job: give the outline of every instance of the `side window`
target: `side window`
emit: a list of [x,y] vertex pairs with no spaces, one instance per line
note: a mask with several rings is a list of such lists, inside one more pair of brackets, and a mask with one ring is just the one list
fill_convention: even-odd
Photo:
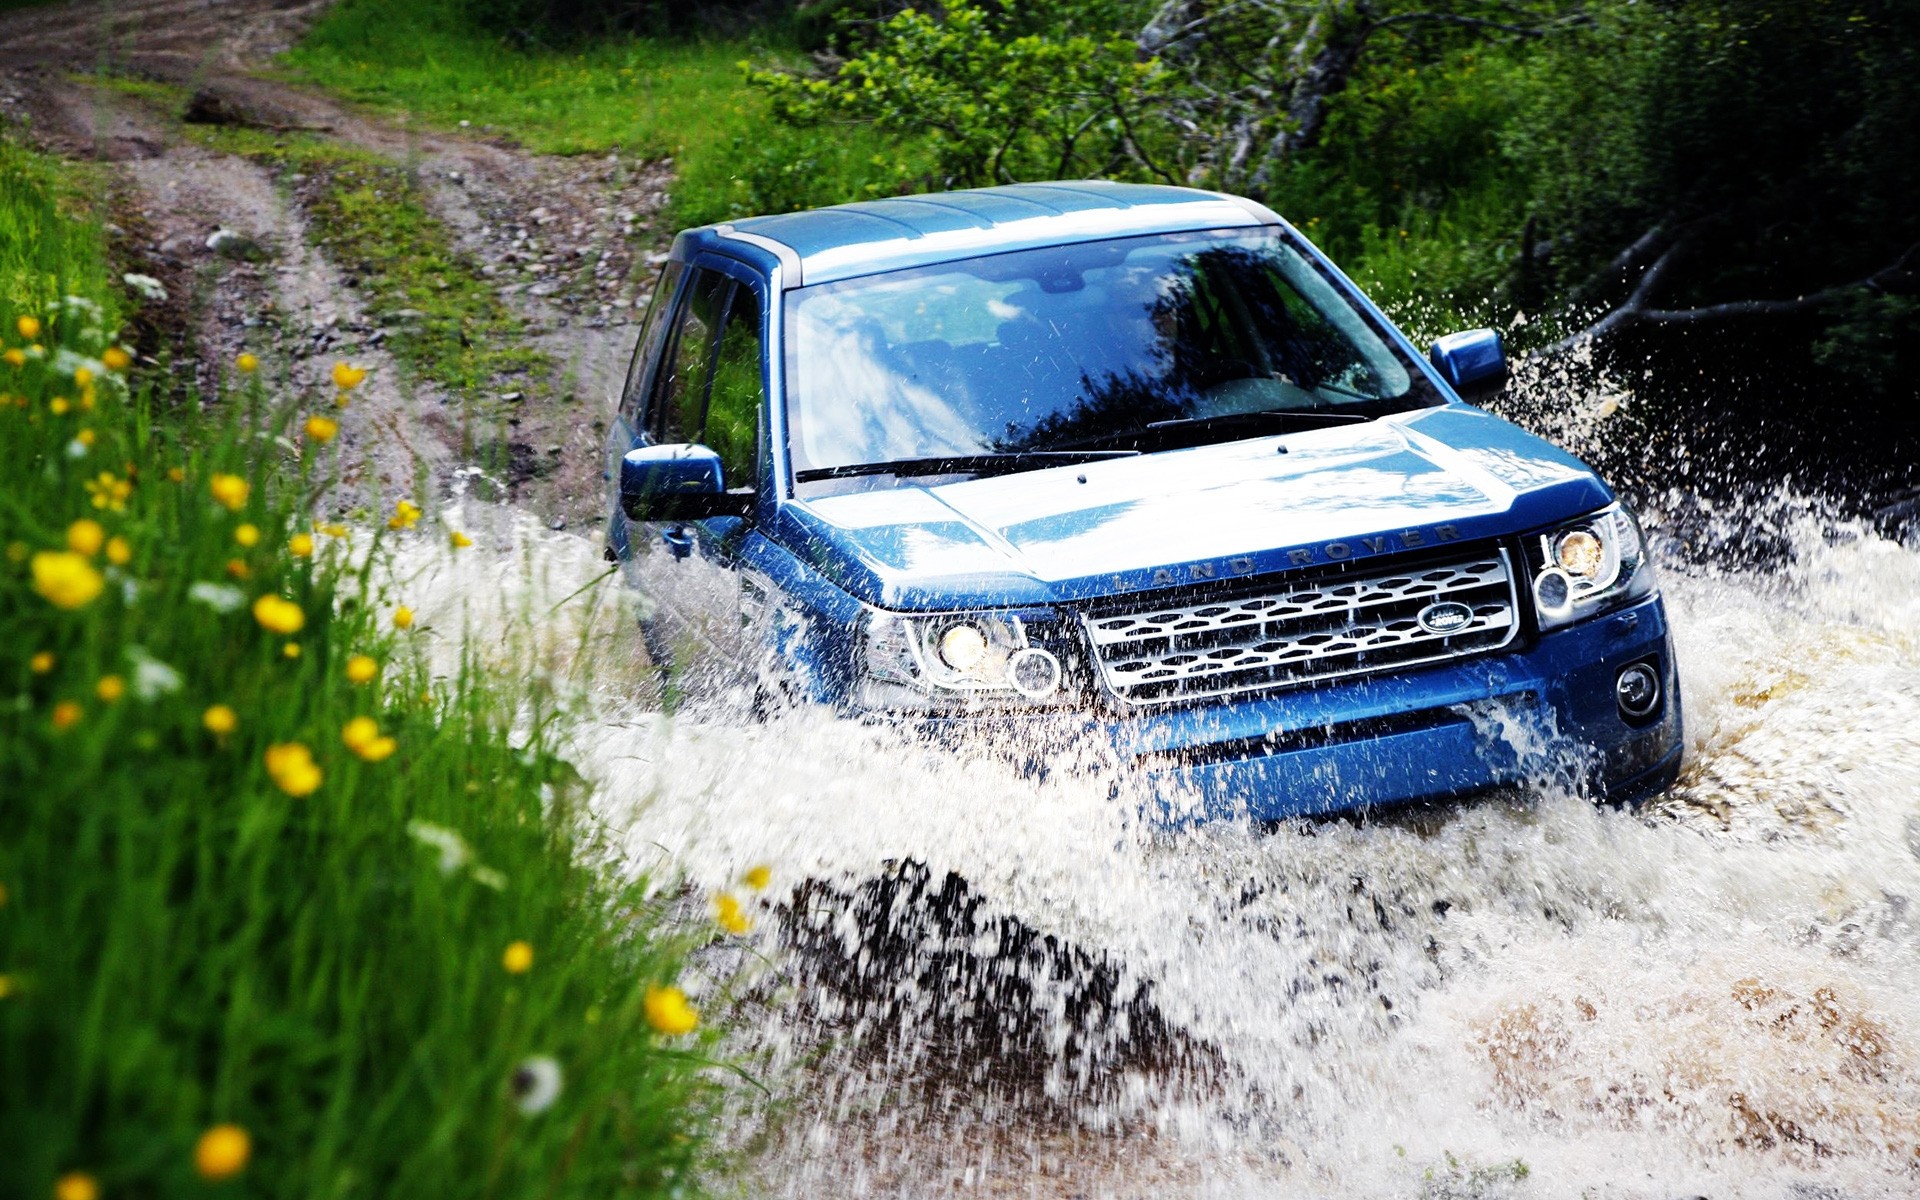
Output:
[[719,329],[727,301],[735,286],[732,280],[717,272],[700,271],[692,277],[670,355],[657,382],[650,424],[657,443],[699,442],[703,424],[715,334]]
[[638,339],[620,402],[620,411],[629,424],[637,426],[641,419],[641,406],[649,382],[649,369],[667,335],[675,292],[685,268],[682,262],[667,262],[656,281],[641,334]]
[[702,441],[719,454],[729,488],[756,482],[759,457],[759,421],[764,399],[763,360],[763,327],[761,307],[753,289],[743,284],[734,291],[713,366],[711,391]]

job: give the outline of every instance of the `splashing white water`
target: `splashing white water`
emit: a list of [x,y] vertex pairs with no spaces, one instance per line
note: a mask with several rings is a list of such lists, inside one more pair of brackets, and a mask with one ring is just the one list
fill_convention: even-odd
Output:
[[[642,704],[632,624],[591,544],[509,521],[466,558],[431,554],[408,586],[433,623],[503,651],[528,617],[549,632],[529,653],[563,676],[591,663],[598,686],[570,748],[596,789],[595,815],[618,831],[634,870],[683,875],[700,889],[735,889],[748,866],[769,862],[788,920],[762,905],[753,937],[775,962],[741,1043],[796,1102],[773,1126],[753,1190],[793,1196],[973,1192],[995,1195],[1895,1196],[1920,1187],[1920,837],[1920,555],[1856,530],[1837,540],[1808,521],[1780,531],[1794,554],[1772,572],[1667,571],[1691,748],[1680,786],[1638,813],[1595,807],[1545,779],[1523,793],[1377,818],[1259,831],[1224,823],[1170,835],[1143,828],[1097,766],[1029,778],[988,755],[923,746],[884,730],[807,712],[762,722],[662,716]],[[966,920],[928,923],[929,895],[955,885]],[[983,985],[969,969],[1016,958],[1027,964]],[[781,931],[810,930],[807,955],[781,954]]]

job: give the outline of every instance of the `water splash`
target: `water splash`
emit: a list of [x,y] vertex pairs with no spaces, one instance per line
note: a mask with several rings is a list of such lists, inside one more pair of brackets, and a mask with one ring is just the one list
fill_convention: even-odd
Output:
[[[546,623],[526,652],[574,685],[581,706],[570,748],[631,868],[726,890],[757,862],[775,866],[750,939],[766,957],[737,1040],[788,1103],[741,1116],[738,1137],[764,1139],[751,1190],[779,1195],[1086,1194],[1505,1196],[1905,1196],[1920,1185],[1920,795],[1920,555],[1806,505],[1780,504],[1766,562],[1724,561],[1666,538],[1662,568],[1678,641],[1690,750],[1680,785],[1638,813],[1592,806],[1549,769],[1530,788],[1469,803],[1263,831],[1228,822],[1167,835],[1142,826],[1096,761],[1033,777],[988,752],[929,747],[890,731],[803,711],[764,721],[660,713],[647,699],[632,621],[590,543],[517,521],[489,529],[477,556],[424,554],[408,587],[435,624],[500,649],[516,622]],[[1490,712],[1482,728],[1524,751],[1543,751],[1551,734]],[[592,620],[565,625],[570,608],[598,596]]]

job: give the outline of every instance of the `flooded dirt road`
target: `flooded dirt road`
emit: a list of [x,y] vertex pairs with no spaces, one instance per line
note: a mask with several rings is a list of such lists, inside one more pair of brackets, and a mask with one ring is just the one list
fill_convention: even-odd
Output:
[[[1677,631],[1690,751],[1679,786],[1637,812],[1598,806],[1568,790],[1549,756],[1528,789],[1452,805],[1259,830],[1225,823],[1171,834],[1150,827],[1098,763],[1033,778],[983,756],[917,745],[890,732],[803,712],[772,720],[654,711],[632,643],[632,602],[602,582],[592,630],[555,622],[553,604],[603,571],[590,542],[509,520],[493,531],[491,557],[418,563],[415,588],[444,630],[493,627],[501,604],[548,616],[553,660],[591,669],[594,684],[571,747],[626,869],[689,882],[688,909],[703,914],[722,890],[748,899],[754,931],[715,944],[707,1003],[746,996],[737,1043],[779,1102],[746,1107],[735,1136],[754,1159],[752,1192],[777,1195],[1883,1197],[1920,1189],[1920,624],[1920,552],[1784,505],[1722,514],[1786,548],[1768,565],[1731,568],[1665,538],[1664,586]],[[1491,721],[1485,736],[1537,749],[1542,731]],[[774,880],[756,895],[739,880],[763,862]]]

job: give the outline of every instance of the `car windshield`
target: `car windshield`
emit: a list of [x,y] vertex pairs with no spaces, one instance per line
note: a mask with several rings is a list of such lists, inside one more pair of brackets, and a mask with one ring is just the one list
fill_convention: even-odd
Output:
[[1371,417],[1442,401],[1380,326],[1346,299],[1321,269],[1277,228],[1262,228],[1119,239],[1008,253],[798,289],[786,299],[787,386],[794,466],[801,482],[841,476],[886,477],[885,464],[901,464],[900,476],[979,473],[989,461],[1024,469],[1097,456],[1222,441]]

